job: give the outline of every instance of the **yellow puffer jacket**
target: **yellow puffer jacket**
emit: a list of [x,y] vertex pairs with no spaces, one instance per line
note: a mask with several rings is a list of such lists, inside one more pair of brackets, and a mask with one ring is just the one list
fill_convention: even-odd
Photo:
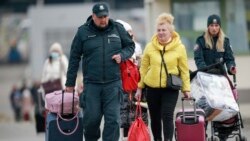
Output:
[[[160,51],[162,51],[164,47],[161,45],[159,43],[156,35],[154,35],[151,41],[147,44],[143,53],[143,54],[141,62],[140,71],[141,79],[137,86],[140,88],[144,88],[145,84],[148,86],[155,88],[165,88],[166,86],[166,74],[164,66],[163,67]],[[165,48],[164,59],[167,65],[168,73],[175,74],[180,76],[183,82],[182,92],[186,91],[190,91],[190,81],[188,64],[187,60],[187,56],[185,47],[181,42],[180,38],[177,32],[174,32],[173,35],[171,42],[168,43]]]

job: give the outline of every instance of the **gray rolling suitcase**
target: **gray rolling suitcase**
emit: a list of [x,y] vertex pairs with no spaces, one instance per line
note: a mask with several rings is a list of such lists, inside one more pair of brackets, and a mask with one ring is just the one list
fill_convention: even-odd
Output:
[[46,122],[46,141],[83,141],[83,127],[82,114],[80,113],[79,112],[77,116],[71,115],[64,116],[61,118],[59,117],[58,119],[57,114],[52,113],[48,113],[47,115]]

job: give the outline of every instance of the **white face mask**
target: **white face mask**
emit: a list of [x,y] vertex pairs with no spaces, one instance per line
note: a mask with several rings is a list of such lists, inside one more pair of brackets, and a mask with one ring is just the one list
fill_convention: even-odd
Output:
[[59,58],[60,54],[57,52],[51,52],[51,54],[50,54],[52,58],[52,59],[56,59]]

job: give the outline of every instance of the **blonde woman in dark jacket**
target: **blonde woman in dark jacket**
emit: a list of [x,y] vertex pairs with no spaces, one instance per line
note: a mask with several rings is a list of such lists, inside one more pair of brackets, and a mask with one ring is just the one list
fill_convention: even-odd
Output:
[[[213,64],[218,63],[218,61],[223,60],[223,61],[226,65],[227,71],[229,74],[236,74],[236,66],[234,57],[229,38],[226,37],[221,27],[221,21],[219,16],[214,14],[208,17],[207,24],[207,28],[203,35],[199,36],[196,41],[196,44],[194,48],[194,58],[196,65],[198,69],[201,69]],[[223,68],[225,70],[226,70],[224,66]]]
[[[221,21],[219,16],[214,14],[213,14],[208,17],[207,22],[207,28],[203,34],[197,38],[196,43],[194,47],[194,59],[198,70],[199,69],[203,69],[209,66],[217,63],[222,62],[222,65],[216,67],[209,70],[207,72],[219,74],[226,75],[227,73],[231,75],[236,74],[236,65],[235,60],[231,46],[229,38],[227,38],[223,31],[221,27]],[[222,133],[222,135],[221,136],[219,132],[219,137],[221,141],[225,141],[227,137]],[[228,77],[227,77],[230,83],[230,81]],[[226,67],[224,65],[225,63]]]

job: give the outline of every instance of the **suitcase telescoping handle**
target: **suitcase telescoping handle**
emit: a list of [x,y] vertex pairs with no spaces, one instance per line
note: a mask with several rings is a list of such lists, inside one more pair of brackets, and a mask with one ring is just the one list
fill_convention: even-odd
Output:
[[[74,110],[75,106],[74,108],[75,96],[75,90],[73,90],[72,103],[72,115],[74,115],[73,117],[69,119],[65,118],[62,117],[64,109],[64,92],[66,91],[62,90],[62,100],[61,113],[58,113],[57,116],[57,126],[60,132],[65,135],[71,135],[75,133],[78,128],[79,122],[79,109],[75,115],[74,114]],[[74,129],[70,132],[66,132],[62,130],[59,123],[59,119],[63,120],[63,121],[67,122],[74,121],[72,120],[76,119],[76,124]]]
[[[61,111],[62,116],[64,113],[63,114],[64,110],[64,94],[65,90],[62,90],[62,98]],[[72,115],[74,115],[74,110],[75,106],[74,108],[75,96],[75,88],[73,91],[72,102],[73,100],[72,105]]]
[[197,121],[197,116],[195,102],[195,98],[192,97],[188,98],[183,97],[181,98],[182,102],[182,106],[183,118],[183,123],[187,122],[186,121],[185,111],[184,107],[184,103],[185,99],[187,101],[193,101],[194,116],[195,122]]

